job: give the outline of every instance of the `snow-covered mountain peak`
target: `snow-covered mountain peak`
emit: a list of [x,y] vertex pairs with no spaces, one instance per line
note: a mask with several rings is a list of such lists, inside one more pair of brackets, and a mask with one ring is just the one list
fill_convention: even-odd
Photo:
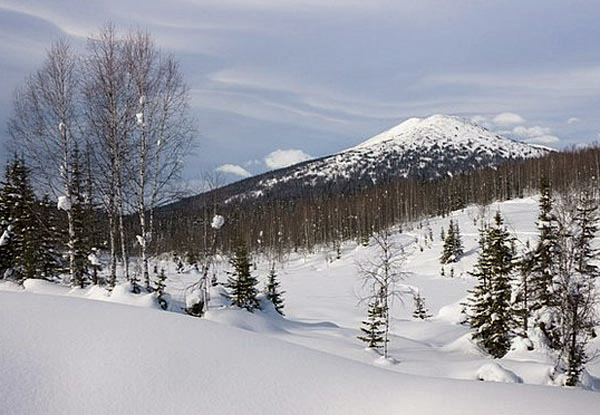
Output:
[[426,118],[412,118],[353,147],[330,156],[309,161],[251,178],[229,187],[230,200],[279,194],[289,194],[297,189],[311,188],[315,190],[336,188],[338,191],[406,178],[416,179],[420,181],[430,181],[483,168],[496,167],[505,162],[543,156],[548,153],[549,149],[541,148],[500,136],[473,122],[460,117],[437,114]]
[[[362,149],[381,145],[385,143],[410,147],[417,146],[423,146],[451,144],[456,145],[493,145],[499,147],[504,147],[509,143],[516,143],[506,138],[500,137],[475,123],[466,119],[455,116],[438,114],[423,118],[411,118],[394,127],[379,134],[354,147],[353,149]],[[524,146],[531,147],[522,143],[518,143]]]

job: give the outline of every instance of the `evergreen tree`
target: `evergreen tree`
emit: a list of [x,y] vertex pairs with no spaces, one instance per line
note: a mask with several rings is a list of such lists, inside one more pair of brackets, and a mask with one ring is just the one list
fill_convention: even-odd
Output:
[[272,265],[266,285],[266,296],[268,300],[272,302],[274,308],[279,314],[284,315],[283,309],[284,307],[284,301],[282,296],[285,292],[279,290],[280,283],[278,282],[274,263]]
[[457,262],[461,258],[464,253],[464,247],[463,249],[462,239],[460,235],[460,231],[457,223],[455,224],[452,219],[450,221],[448,231],[445,235],[443,246],[442,256],[440,258],[440,262],[443,264],[453,263]]
[[413,315],[414,318],[422,319],[426,319],[432,317],[427,308],[425,304],[425,299],[418,292],[413,295],[413,299],[415,308]]
[[513,309],[518,322],[519,330],[523,335],[527,335],[529,329],[534,328],[539,330],[545,336],[548,346],[555,349],[560,348],[560,340],[559,319],[557,308],[558,296],[556,290],[556,277],[559,276],[562,258],[568,253],[562,251],[560,241],[563,237],[560,224],[554,212],[554,200],[552,196],[550,181],[545,177],[541,177],[540,184],[539,213],[536,223],[539,234],[539,238],[536,246],[525,253],[520,265],[519,283],[515,290]]
[[89,276],[91,264],[88,258],[92,252],[92,248],[88,228],[88,221],[92,219],[90,204],[86,197],[82,177],[82,169],[78,147],[75,145],[73,152],[73,159],[71,163],[71,169],[69,189],[70,191],[70,207],[72,217],[69,241],[69,246],[71,262],[70,265],[71,285],[83,288],[89,283]]
[[385,334],[385,312],[383,307],[379,298],[375,297],[371,299],[371,300],[368,306],[368,312],[367,319],[362,322],[362,326],[360,329],[363,334],[356,337],[360,340],[366,343],[368,348],[381,349],[386,341]]
[[13,160],[8,163],[0,192],[0,203],[2,207],[2,221],[9,236],[8,241],[4,246],[2,254],[6,256],[3,262],[3,273],[20,282],[28,278],[35,278],[38,260],[40,256],[39,235],[39,224],[36,220],[36,199],[29,178],[29,170],[22,159],[15,156]]
[[168,306],[168,302],[165,295],[166,281],[167,278],[164,269],[161,269],[160,273],[157,276],[155,284],[155,292],[157,296],[157,301],[162,310],[167,310]]
[[57,277],[63,266],[61,259],[61,254],[58,248],[61,244],[61,233],[56,226],[56,211],[55,207],[46,194],[43,199],[38,203],[38,208],[36,214],[39,226],[37,232],[37,238],[38,242],[37,247],[37,257],[36,274],[38,278],[42,278],[50,280]]
[[468,321],[470,325],[475,331],[472,336],[489,354],[496,358],[501,358],[508,352],[510,345],[512,318],[510,307],[512,274],[515,265],[514,254],[511,243],[512,239],[503,224],[502,216],[497,212],[494,219],[495,224],[483,231],[483,237],[480,241],[481,250],[473,274],[479,281],[472,291],[468,304],[470,311]]
[[553,202],[550,183],[548,179],[544,177],[540,181],[540,188],[539,213],[537,222],[537,226],[539,230],[539,241],[533,254],[529,271],[531,275],[530,282],[530,309],[533,311],[552,306],[554,294],[553,291],[553,280],[557,272],[558,245],[557,247],[559,231],[556,217],[553,213]]
[[230,262],[234,269],[234,272],[228,272],[229,278],[226,286],[231,290],[229,296],[232,305],[245,309],[251,312],[260,308],[259,302],[257,298],[258,292],[257,288],[258,280],[250,274],[251,264],[246,246],[242,239],[238,238],[234,245],[234,252]]
[[561,372],[565,374],[565,386],[576,386],[579,382],[581,373],[587,360],[586,347],[590,337],[594,335],[594,327],[599,323],[595,312],[597,305],[596,281],[600,275],[600,269],[596,263],[598,256],[598,251],[592,247],[592,242],[598,232],[598,209],[597,202],[584,192],[576,209],[576,213],[569,233],[563,233],[562,252],[569,254],[562,257],[560,271],[557,279],[558,291],[558,302],[557,309],[560,316],[560,352],[556,367]]
[[13,212],[16,202],[16,195],[14,187],[11,180],[12,170],[14,166],[12,162],[8,162],[5,168],[4,177],[0,189],[0,278],[9,277],[12,273],[12,269],[14,262],[14,258],[16,254],[16,245],[12,242],[16,239],[13,230]]

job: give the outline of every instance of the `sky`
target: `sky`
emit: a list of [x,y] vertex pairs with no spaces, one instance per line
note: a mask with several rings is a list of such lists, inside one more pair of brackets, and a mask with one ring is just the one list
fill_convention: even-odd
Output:
[[509,137],[532,143],[547,145],[559,149],[596,142],[600,133],[600,24],[600,1],[560,0],[413,0],[169,0],[105,0],[101,2],[83,2],[79,0],[0,0],[0,140],[7,141],[6,122],[11,112],[12,92],[41,64],[53,40],[65,38],[79,48],[108,21],[124,31],[139,28],[149,31],[161,49],[176,56],[191,92],[191,107],[199,129],[195,150],[187,159],[185,178],[201,188],[207,176],[225,182],[316,157],[330,155],[353,146],[412,117],[424,117],[439,113],[463,116]]

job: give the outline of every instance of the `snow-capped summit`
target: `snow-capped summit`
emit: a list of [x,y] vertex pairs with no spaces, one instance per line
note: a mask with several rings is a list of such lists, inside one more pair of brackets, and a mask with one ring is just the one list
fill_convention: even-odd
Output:
[[[433,147],[462,147],[466,149],[487,151],[489,153],[499,153],[510,158],[524,158],[540,156],[546,153],[548,149],[543,149],[496,135],[485,128],[473,122],[461,117],[437,114],[423,119],[419,118],[411,118],[396,126],[373,137],[347,151],[359,150],[367,148],[373,149],[378,148],[382,150],[395,150],[398,146],[407,149],[414,148],[427,149]],[[380,148],[384,146],[390,146],[391,148]]]
[[424,182],[488,167],[494,167],[509,161],[544,156],[550,149],[531,145],[500,136],[471,121],[456,116],[434,115],[426,118],[412,118],[357,145],[333,155],[304,162],[243,180],[221,189],[220,196],[229,201],[262,196],[270,197],[291,196],[301,192],[335,189],[342,191],[358,187],[367,187],[376,183],[388,182],[402,178],[413,178]]

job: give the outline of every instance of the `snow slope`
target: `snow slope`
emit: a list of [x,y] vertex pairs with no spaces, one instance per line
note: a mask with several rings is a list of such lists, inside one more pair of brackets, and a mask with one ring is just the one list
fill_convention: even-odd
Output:
[[279,340],[205,320],[153,310],[67,298],[21,293],[2,293],[0,309],[2,323],[0,364],[4,386],[0,395],[0,411],[7,414],[207,414],[370,414],[393,413],[429,414],[500,413],[513,414],[529,412],[552,414],[591,413],[600,400],[598,394],[584,391],[504,384],[454,381],[401,374],[298,346]]
[[[268,308],[253,314],[228,307],[219,287],[214,290],[207,318],[199,319],[180,313],[190,286],[199,276],[192,268],[178,275],[171,260],[160,263],[169,271],[168,289],[173,298],[170,313],[157,310],[152,295],[132,295],[123,284],[110,295],[98,288],[71,289],[38,281],[27,281],[24,288],[0,282],[0,370],[3,386],[0,390],[0,414],[187,414],[375,414],[388,413],[441,414],[596,413],[600,400],[600,362],[590,362],[584,381],[586,389],[552,386],[552,358],[543,350],[528,351],[518,341],[504,359],[492,360],[471,342],[468,328],[461,324],[461,303],[474,283],[467,273],[475,262],[479,222],[499,208],[522,244],[536,239],[533,221],[538,210],[535,198],[502,203],[485,209],[472,207],[444,218],[428,219],[395,233],[395,239],[405,247],[406,258],[402,288],[407,293],[419,290],[433,316],[430,320],[413,320],[411,295],[406,294],[404,304],[394,303],[389,361],[368,350],[355,338],[367,307],[357,301],[364,293],[355,262],[376,254],[372,248],[346,244],[340,260],[325,246],[318,252],[291,255],[278,271],[286,302],[285,318]],[[440,230],[452,219],[460,224],[466,255],[457,265],[446,267],[442,277],[438,258],[441,252]],[[268,258],[256,257],[257,274],[264,283],[269,267]],[[226,262],[219,265],[219,280],[225,281],[223,270],[229,268]],[[590,344],[591,351],[600,349],[598,338]]]

